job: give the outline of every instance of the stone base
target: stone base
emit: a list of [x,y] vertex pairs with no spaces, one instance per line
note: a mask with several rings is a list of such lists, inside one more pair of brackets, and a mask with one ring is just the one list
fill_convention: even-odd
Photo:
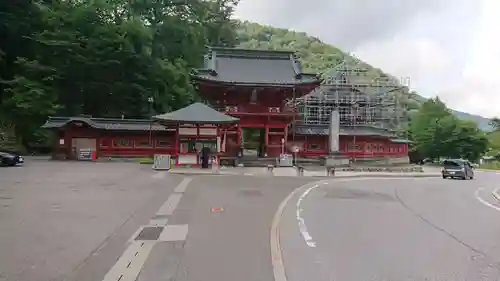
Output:
[[349,166],[350,162],[350,158],[341,154],[342,153],[333,153],[326,157],[325,158],[325,166],[328,167],[336,167]]

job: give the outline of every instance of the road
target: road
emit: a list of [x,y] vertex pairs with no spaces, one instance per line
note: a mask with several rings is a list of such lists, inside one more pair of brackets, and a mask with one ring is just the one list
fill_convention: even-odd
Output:
[[287,281],[319,280],[454,280],[500,280],[500,204],[491,196],[491,191],[498,187],[500,175],[478,172],[474,181],[431,179],[385,179],[334,181],[306,186],[292,198],[285,208],[280,224],[280,240]]
[[[118,281],[273,280],[276,273],[275,247],[279,245],[288,281],[313,280],[500,280],[500,226],[494,222],[500,217],[500,204],[490,195],[500,175],[479,172],[474,181],[430,179],[334,179],[323,182],[311,177],[276,177],[193,175],[185,176],[151,171],[150,167],[127,163],[89,163],[28,161],[25,167],[0,169],[0,280],[19,281]],[[273,221],[279,228],[279,244],[270,243]],[[275,220],[279,205],[288,197],[280,220]]]
[[0,169],[0,281],[7,281],[66,281],[137,280],[141,281],[236,280],[273,280],[269,234],[272,219],[278,205],[292,190],[314,180],[313,178],[286,178],[230,176],[189,176],[171,175],[167,172],[152,172],[151,167],[130,163],[93,163],[38,161],[28,161],[25,167]]

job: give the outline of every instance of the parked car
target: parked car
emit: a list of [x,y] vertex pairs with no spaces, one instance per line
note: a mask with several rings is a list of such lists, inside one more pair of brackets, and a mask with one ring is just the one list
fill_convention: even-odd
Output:
[[443,179],[450,178],[458,178],[463,180],[470,179],[474,179],[474,172],[471,163],[465,160],[459,159],[451,159],[443,161],[442,176]]
[[15,166],[19,164],[24,164],[24,158],[18,154],[13,152],[1,151],[0,152],[0,165],[5,166]]

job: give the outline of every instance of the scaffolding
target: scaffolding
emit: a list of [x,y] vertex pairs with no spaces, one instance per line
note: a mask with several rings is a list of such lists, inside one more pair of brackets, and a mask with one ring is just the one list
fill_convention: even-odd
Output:
[[368,69],[361,67],[361,63],[350,64],[343,62],[324,75],[323,83],[311,93],[295,101],[295,105],[298,109],[301,118],[295,124],[309,126],[328,125],[330,121],[330,115],[333,110],[339,111],[340,125],[344,127],[355,127],[359,126],[379,128],[394,131],[399,131],[405,117],[405,108],[398,102],[399,98],[395,93],[409,86],[389,77],[372,79]]

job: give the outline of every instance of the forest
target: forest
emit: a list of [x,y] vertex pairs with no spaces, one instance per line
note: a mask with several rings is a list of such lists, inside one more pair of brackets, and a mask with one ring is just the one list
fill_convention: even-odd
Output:
[[[49,116],[74,116],[83,114],[104,117],[147,118],[153,114],[177,109],[199,99],[190,81],[191,70],[202,65],[207,46],[218,46],[275,49],[294,49],[298,54],[305,70],[327,75],[329,69],[342,61],[369,69],[369,76],[398,80],[382,71],[352,57],[347,53],[306,34],[234,20],[232,16],[239,0],[193,0],[187,1],[165,0],[95,0],[91,1],[69,0],[21,0],[17,1],[0,1],[0,113],[0,148],[33,151],[46,146],[51,135],[39,128]],[[414,147],[430,157],[443,156],[465,156],[475,158],[486,150],[484,144],[485,136],[474,123],[458,120],[440,100],[426,100],[404,86],[400,91],[392,92],[411,113],[405,131],[415,142]],[[458,146],[464,143],[474,143],[474,153],[468,155],[463,151],[434,147],[437,143]],[[440,104],[431,110],[440,110],[435,119],[421,117],[427,110],[424,104]],[[432,138],[456,136],[454,140],[444,141],[440,139],[431,142],[429,128],[433,128]]]

